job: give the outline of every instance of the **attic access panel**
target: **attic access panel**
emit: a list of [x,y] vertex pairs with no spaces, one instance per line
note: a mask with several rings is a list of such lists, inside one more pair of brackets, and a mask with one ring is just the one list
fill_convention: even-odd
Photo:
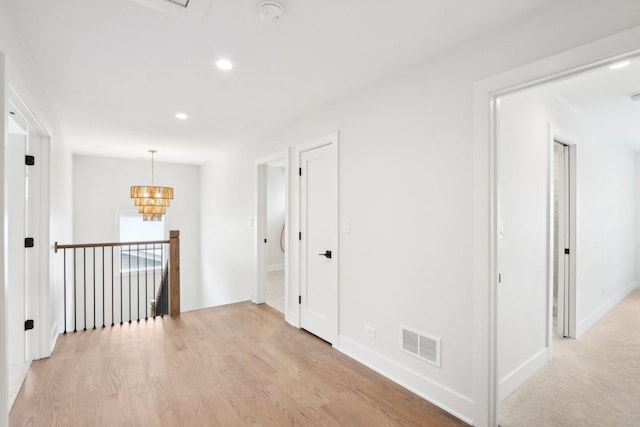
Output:
[[166,0],[168,1],[175,4],[185,7],[188,7],[190,0]]
[[175,16],[182,17],[199,21],[202,20],[212,0],[130,0],[132,1],[160,12]]

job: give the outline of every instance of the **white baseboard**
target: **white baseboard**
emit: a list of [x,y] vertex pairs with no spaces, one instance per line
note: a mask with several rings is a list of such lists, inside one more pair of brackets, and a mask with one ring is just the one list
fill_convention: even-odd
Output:
[[473,424],[472,419],[474,408],[474,402],[469,398],[429,379],[422,375],[344,336],[339,336],[337,344],[334,348],[377,372],[391,380],[425,399],[469,424]]
[[298,312],[295,310],[290,310],[288,316],[285,313],[285,321],[297,328],[300,328],[300,324],[298,316]]
[[58,321],[54,322],[53,326],[51,330],[50,341],[51,345],[49,349],[49,354],[45,357],[49,357],[52,354],[56,344],[58,336],[59,336],[58,325]]
[[278,263],[276,264],[269,264],[267,267],[267,272],[276,271],[280,271],[285,269],[285,267],[284,263]]
[[631,293],[634,290],[638,287],[639,283],[634,282],[617,292],[604,302],[591,313],[579,321],[576,333],[577,337],[579,337],[590,328],[608,312]]
[[507,397],[532,376],[548,362],[549,358],[549,348],[543,348],[530,358],[515,369],[499,382],[499,401],[501,401]]

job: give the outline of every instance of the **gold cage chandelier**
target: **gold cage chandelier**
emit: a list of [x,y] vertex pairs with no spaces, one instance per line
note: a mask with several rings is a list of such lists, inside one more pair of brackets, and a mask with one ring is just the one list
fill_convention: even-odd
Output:
[[131,186],[131,197],[134,201],[139,213],[143,215],[143,221],[161,221],[162,215],[166,213],[166,209],[170,206],[170,202],[173,198],[174,191],[172,187],[163,187],[154,185],[154,155],[158,150],[148,150],[151,154],[151,186]]

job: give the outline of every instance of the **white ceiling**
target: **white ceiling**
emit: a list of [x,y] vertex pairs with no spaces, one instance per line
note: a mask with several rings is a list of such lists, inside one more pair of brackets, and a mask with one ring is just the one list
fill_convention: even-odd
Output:
[[629,66],[621,69],[612,70],[607,67],[576,77],[549,85],[550,90],[578,110],[590,125],[598,140],[604,143],[619,143],[627,145],[636,151],[640,151],[640,101],[631,101],[630,96],[640,93],[640,59],[631,62]]
[[[143,5],[154,0],[11,0],[12,17],[47,88],[66,139],[76,153],[136,158],[145,157],[148,148],[157,148],[159,160],[201,163],[218,150],[225,150],[257,139],[261,135],[333,100],[524,14],[554,0],[399,0],[282,0],[286,15],[276,24],[261,22],[257,9],[260,0],[211,0],[201,20],[169,13]],[[220,72],[213,64],[220,57],[230,58],[236,66],[231,72]],[[173,115],[179,111],[187,113],[189,120],[179,121]],[[191,1],[199,7],[207,0]]]

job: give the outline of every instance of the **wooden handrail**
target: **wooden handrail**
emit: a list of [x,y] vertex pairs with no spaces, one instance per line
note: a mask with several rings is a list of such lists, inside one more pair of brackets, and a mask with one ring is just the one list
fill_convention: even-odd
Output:
[[54,249],[56,254],[59,249],[89,248],[98,247],[109,247],[142,245],[157,244],[171,244],[170,240],[157,240],[155,241],[146,241],[124,242],[95,243],[79,244],[68,244],[62,245],[55,241]]

